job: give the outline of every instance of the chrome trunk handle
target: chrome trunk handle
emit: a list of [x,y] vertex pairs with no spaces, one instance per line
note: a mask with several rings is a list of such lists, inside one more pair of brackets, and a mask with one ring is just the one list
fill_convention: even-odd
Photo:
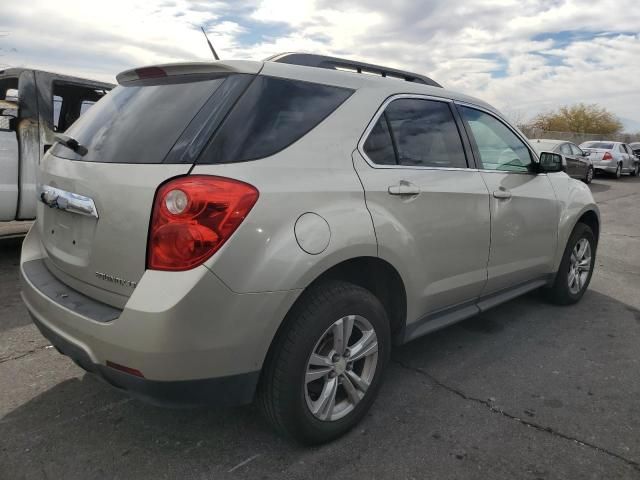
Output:
[[51,208],[55,208],[69,212],[98,218],[98,214],[93,199],[85,196],[70,192],[46,185],[39,186],[39,200],[47,206]]

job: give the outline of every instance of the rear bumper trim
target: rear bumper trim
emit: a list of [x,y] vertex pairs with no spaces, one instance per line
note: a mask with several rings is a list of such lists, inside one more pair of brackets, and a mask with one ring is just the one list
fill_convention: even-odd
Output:
[[164,381],[150,380],[134,376],[108,367],[104,365],[93,363],[88,353],[79,346],[67,340],[52,330],[32,315],[32,320],[44,337],[48,339],[58,351],[72,359],[77,365],[113,386],[128,393],[132,396],[152,404],[172,407],[207,406],[234,406],[248,404],[252,402],[260,375],[259,371],[214,378],[178,381]]
[[53,275],[47,268],[43,259],[37,259],[26,262],[22,265],[23,273],[28,280],[35,288],[54,302],[78,314],[100,323],[106,323],[116,319],[121,315],[122,310],[97,301],[88,297],[64,284]]

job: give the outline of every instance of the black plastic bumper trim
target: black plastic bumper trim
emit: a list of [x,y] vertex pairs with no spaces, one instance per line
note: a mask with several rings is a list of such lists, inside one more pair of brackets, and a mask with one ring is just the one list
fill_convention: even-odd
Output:
[[44,337],[48,339],[59,352],[69,357],[80,367],[104,380],[111,385],[149,403],[162,406],[175,407],[204,406],[234,406],[250,404],[253,400],[260,375],[259,371],[229,376],[213,378],[181,381],[160,381],[150,380],[125,373],[103,365],[93,363],[89,355],[80,347],[68,341],[46,326],[32,315],[33,321]]

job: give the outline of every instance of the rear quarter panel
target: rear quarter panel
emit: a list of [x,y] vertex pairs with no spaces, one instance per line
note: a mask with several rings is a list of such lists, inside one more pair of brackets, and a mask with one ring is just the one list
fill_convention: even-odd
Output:
[[[377,257],[377,245],[371,217],[365,205],[363,188],[353,167],[351,156],[365,127],[386,95],[380,92],[372,103],[372,94],[365,88],[359,90],[311,132],[284,150],[270,157],[248,162],[213,165],[196,165],[191,173],[225,176],[246,182],[259,189],[259,199],[246,219],[227,242],[205,265],[232,290],[239,293],[274,291],[304,288],[329,268],[345,260],[365,256]],[[330,239],[327,248],[318,254],[306,253],[298,243],[294,230],[298,218],[308,212],[313,212],[325,220],[330,230]]]

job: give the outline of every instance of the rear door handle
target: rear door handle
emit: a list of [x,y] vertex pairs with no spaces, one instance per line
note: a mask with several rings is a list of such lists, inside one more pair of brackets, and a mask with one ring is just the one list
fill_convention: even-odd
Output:
[[512,193],[508,190],[504,189],[500,189],[493,192],[493,194],[494,198],[501,199],[508,199],[512,197]]
[[420,188],[416,185],[402,179],[398,185],[393,185],[388,187],[388,193],[391,195],[401,195],[399,196],[406,195],[411,196],[420,194],[421,192]]

